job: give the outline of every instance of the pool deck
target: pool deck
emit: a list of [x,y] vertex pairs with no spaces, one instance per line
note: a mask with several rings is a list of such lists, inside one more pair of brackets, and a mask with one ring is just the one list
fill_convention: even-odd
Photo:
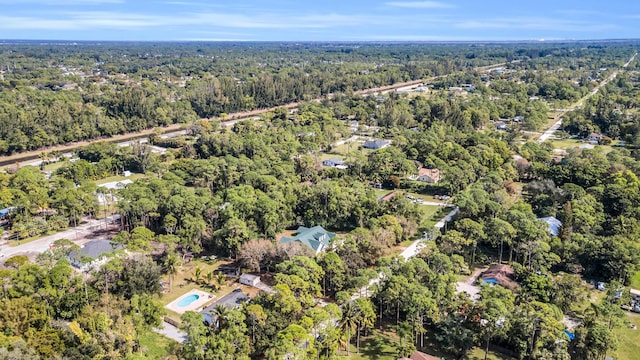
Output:
[[[178,298],[165,306],[167,309],[179,314],[189,311],[200,311],[204,306],[204,305],[213,300],[214,300],[215,296],[211,294],[197,289],[193,289]],[[197,295],[200,297],[189,305],[182,307],[177,304],[186,297],[190,296],[192,295]]]

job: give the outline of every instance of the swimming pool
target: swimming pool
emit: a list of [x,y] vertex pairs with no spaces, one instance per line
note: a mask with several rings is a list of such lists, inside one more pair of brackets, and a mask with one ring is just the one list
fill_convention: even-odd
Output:
[[177,304],[178,307],[185,307],[189,305],[200,298],[200,296],[195,294],[192,294],[180,300]]

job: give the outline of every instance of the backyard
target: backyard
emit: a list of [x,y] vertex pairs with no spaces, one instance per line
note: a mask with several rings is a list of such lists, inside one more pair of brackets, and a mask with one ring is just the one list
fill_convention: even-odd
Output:
[[629,324],[624,325],[620,328],[614,329],[614,334],[616,335],[618,342],[618,346],[617,350],[609,353],[608,355],[613,357],[617,360],[631,360],[638,359],[638,354],[640,354],[640,331],[634,329],[629,325],[640,325],[640,314],[630,313],[626,313],[626,319]]
[[[207,278],[207,274],[211,274],[222,265],[227,265],[231,261],[206,261],[199,259],[195,259],[190,262],[178,267],[178,272],[174,275],[173,284],[173,289],[163,294],[160,299],[161,304],[165,306],[193,289],[197,289],[215,294],[213,300],[217,299],[231,290],[227,284],[231,281],[227,276],[222,284],[218,284],[215,275],[211,275],[211,282]],[[180,321],[180,314],[167,310],[168,317],[176,321]],[[195,282],[195,274],[198,267],[200,270],[200,277],[199,282]],[[162,279],[169,285],[169,278],[167,274]]]

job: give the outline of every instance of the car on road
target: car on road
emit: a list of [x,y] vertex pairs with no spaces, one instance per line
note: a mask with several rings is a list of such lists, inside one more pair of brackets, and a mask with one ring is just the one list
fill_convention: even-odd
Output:
[[5,257],[5,254],[2,252],[0,252],[0,258]]

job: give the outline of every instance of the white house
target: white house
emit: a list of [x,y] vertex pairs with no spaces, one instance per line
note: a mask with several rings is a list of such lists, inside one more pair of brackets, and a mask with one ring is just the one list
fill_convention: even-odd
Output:
[[594,145],[599,144],[599,143],[604,137],[603,135],[598,133],[593,132],[589,134],[589,136],[585,139],[587,143],[594,144]]
[[330,158],[332,159],[327,159],[322,162],[323,166],[332,167],[344,166],[344,162],[342,159],[336,158]]
[[417,180],[420,181],[430,183],[436,183],[440,181],[441,179],[441,173],[439,169],[431,169],[421,168],[418,175]]
[[255,287],[256,286],[261,282],[261,280],[259,276],[248,274],[242,274],[239,279],[239,282],[242,284]]

